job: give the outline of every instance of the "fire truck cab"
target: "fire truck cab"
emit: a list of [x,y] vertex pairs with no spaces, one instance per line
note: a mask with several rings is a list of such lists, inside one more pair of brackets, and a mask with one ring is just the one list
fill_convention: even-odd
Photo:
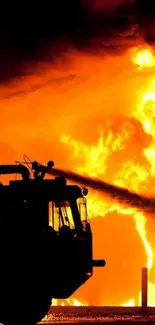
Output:
[[49,310],[52,298],[61,299],[65,299],[69,297],[85,282],[93,275],[93,266],[105,265],[104,261],[99,262],[93,261],[92,254],[92,234],[87,212],[86,196],[89,190],[76,185],[68,185],[66,181],[63,177],[57,177],[53,179],[44,179],[45,173],[45,166],[34,164],[35,168],[34,177],[30,179],[29,170],[23,165],[10,165],[0,166],[0,174],[20,173],[23,179],[19,180],[10,181],[9,185],[0,185],[0,258],[1,262],[0,275],[0,322],[7,325],[20,323],[27,324],[34,324],[42,319]]

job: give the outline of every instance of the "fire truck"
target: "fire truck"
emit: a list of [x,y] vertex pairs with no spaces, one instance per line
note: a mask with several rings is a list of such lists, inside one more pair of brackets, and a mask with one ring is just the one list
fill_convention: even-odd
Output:
[[48,312],[53,298],[58,299],[64,299],[68,298],[83,284],[93,275],[93,266],[105,266],[105,260],[93,260],[92,251],[92,234],[87,211],[87,207],[86,196],[89,191],[85,188],[77,185],[67,184],[67,180],[63,177],[47,178],[48,173],[51,173],[54,164],[51,160],[45,167],[34,160],[29,166],[19,162],[13,165],[0,165],[0,175],[13,174],[21,174],[19,179],[10,180],[8,185],[0,183],[0,322],[7,325],[21,324],[28,325],[34,325],[44,317]]

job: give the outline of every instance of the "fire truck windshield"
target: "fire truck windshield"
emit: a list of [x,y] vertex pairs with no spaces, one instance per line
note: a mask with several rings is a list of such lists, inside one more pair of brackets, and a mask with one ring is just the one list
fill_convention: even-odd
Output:
[[70,228],[71,229],[75,229],[75,226],[73,218],[71,209],[70,204],[68,201],[55,202],[51,201],[50,203],[49,201],[49,224],[55,231],[59,231],[63,226],[66,226]]

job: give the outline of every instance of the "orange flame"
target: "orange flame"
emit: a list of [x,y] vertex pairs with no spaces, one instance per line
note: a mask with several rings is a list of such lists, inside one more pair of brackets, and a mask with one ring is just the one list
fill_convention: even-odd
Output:
[[140,66],[142,68],[147,67],[151,67],[155,66],[155,59],[151,50],[151,49],[147,48],[149,49],[145,49],[139,50],[138,48],[134,48],[132,51],[132,61],[136,64]]
[[[105,136],[103,131],[100,135],[98,142],[96,146],[88,146],[81,142],[76,140],[69,136],[60,137],[62,142],[72,147],[72,157],[78,161],[82,157],[82,164],[76,168],[76,171],[80,173],[86,173],[91,176],[103,177],[106,176],[108,164],[107,162],[110,155],[114,152],[120,151],[124,149],[126,140],[130,136],[125,128],[122,133],[116,134],[109,130],[107,135]],[[147,265],[149,272],[154,263],[154,253],[147,237],[146,226],[146,218],[142,213],[134,211],[134,209],[129,209],[127,211],[116,204],[111,206],[111,202],[102,202],[100,198],[97,198],[97,193],[95,198],[90,196],[89,203],[89,214],[91,218],[95,216],[105,216],[109,211],[115,211],[124,214],[129,214],[133,215],[136,224],[136,228],[140,236],[147,254]],[[127,188],[137,191],[141,190],[140,189],[142,185],[146,191],[145,183],[149,177],[149,171],[144,166],[140,166],[130,161],[125,161],[122,166],[122,168],[116,175],[113,181],[114,184],[129,187]],[[154,136],[155,132],[153,129],[154,123],[154,114],[155,92],[149,91],[142,94],[141,104],[139,103],[133,113],[133,116],[142,123],[145,132]],[[150,68],[155,65],[155,58],[150,49],[144,49],[139,51],[136,49],[132,49],[132,58],[133,62],[139,65],[141,69],[148,67]],[[151,162],[152,155],[155,155],[155,151],[149,147],[144,150],[145,157]],[[150,305],[154,304],[152,294],[154,285],[149,282],[149,301]],[[133,298],[122,305],[124,306],[135,306],[135,299]],[[139,293],[139,305],[141,297]]]
[[[99,177],[107,182],[126,187],[137,192],[154,195],[155,158],[155,93],[154,80],[155,56],[152,49],[144,46],[139,46],[119,55],[88,55],[73,50],[61,61],[57,61],[54,66],[39,66],[37,71],[19,81],[15,81],[9,85],[0,87],[1,137],[0,148],[4,155],[0,157],[0,163],[17,160],[23,150],[34,159],[39,160],[43,163],[49,160],[49,155],[54,159],[57,167],[71,169],[80,173]],[[154,291],[155,286],[154,265],[155,242],[153,233],[155,229],[153,222],[145,215],[132,208],[123,208],[109,199],[103,200],[97,192],[90,192],[88,199],[88,209],[94,235],[94,256],[107,259],[107,267],[102,270],[95,270],[93,277],[65,303],[82,305],[93,304],[107,304],[129,305],[140,304],[140,273],[142,267],[149,266],[149,305],[155,305]],[[59,304],[54,299],[53,304]],[[117,293],[114,298],[113,292]]]

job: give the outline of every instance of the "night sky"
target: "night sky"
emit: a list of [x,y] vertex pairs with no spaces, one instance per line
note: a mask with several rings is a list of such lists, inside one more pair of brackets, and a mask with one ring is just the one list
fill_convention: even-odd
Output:
[[154,24],[155,12],[155,0],[71,0],[61,0],[51,1],[44,0],[35,4],[28,1],[23,1],[19,3],[13,2],[10,4],[8,0],[1,4],[0,17],[0,78],[2,83],[26,73],[27,66],[46,61],[54,62],[56,58],[70,48],[75,47],[82,51],[90,51],[94,52],[101,51],[120,51],[136,42],[137,38],[141,37],[150,44],[153,45],[155,40],[155,28]]

